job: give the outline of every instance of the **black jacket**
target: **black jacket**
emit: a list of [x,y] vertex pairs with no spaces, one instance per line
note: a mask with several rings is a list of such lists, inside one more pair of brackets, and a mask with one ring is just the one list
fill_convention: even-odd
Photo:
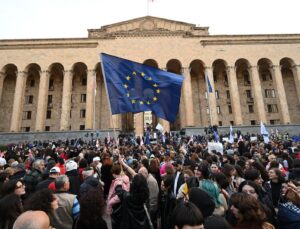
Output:
[[[117,186],[116,188],[116,192],[120,200],[121,209],[121,213],[119,216],[119,222],[113,220],[114,219],[114,210],[113,211],[112,218],[112,223],[113,229],[117,228],[126,229],[139,229],[141,228],[146,229],[150,229],[150,225],[144,207],[144,203],[139,202],[136,198],[129,193],[125,191],[120,187],[122,186]],[[117,209],[114,207],[114,205],[112,209]]]
[[70,193],[78,196],[79,195],[80,183],[81,185],[80,180],[80,178],[77,170],[72,170],[67,172],[66,173],[67,177],[68,176],[70,184],[70,187],[69,191]]

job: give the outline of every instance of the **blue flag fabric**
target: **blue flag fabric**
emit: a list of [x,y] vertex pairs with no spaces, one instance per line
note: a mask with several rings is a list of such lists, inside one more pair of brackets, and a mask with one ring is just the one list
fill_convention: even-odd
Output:
[[213,92],[212,88],[208,75],[206,75],[206,79],[207,83],[208,92],[211,93]]
[[156,116],[171,122],[175,122],[179,107],[181,92],[181,88],[183,81],[183,76],[160,70],[156,68],[141,64],[128,60],[102,53],[101,54],[101,58],[102,68],[112,114],[117,114],[129,112],[136,113],[146,111],[152,111]]

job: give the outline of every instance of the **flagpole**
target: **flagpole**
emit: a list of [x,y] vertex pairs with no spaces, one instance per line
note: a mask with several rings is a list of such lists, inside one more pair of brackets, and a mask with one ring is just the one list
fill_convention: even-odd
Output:
[[210,102],[210,98],[209,93],[210,95],[208,83],[209,77],[207,72],[206,71],[206,75],[205,79],[206,83],[207,94],[207,98],[209,113],[210,124],[212,127],[212,122],[211,111]]
[[149,1],[151,0],[146,0],[147,2],[147,16],[149,16]]
[[95,108],[96,110],[96,73],[95,71],[94,82],[94,89],[93,87],[94,91],[93,90],[94,94],[93,92],[94,98],[94,102],[93,107],[94,105],[93,112],[94,110],[93,115],[93,130],[95,130],[95,124],[96,112]]

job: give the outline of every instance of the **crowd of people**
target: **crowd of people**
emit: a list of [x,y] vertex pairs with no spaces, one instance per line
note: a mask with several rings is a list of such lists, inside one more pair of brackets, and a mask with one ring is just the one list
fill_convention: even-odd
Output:
[[116,138],[94,139],[88,142],[79,139],[13,144],[2,146],[0,154],[0,229],[46,229],[51,228],[62,229],[101,228],[124,229],[173,229],[202,228],[209,229],[230,228],[243,229],[274,228],[285,229],[300,228],[300,143],[289,138],[273,138],[267,144],[259,134],[254,139],[247,135],[243,136],[239,131],[232,143],[220,140],[223,147],[223,151],[211,150],[208,143],[214,140],[215,132],[206,131],[205,135],[190,136],[166,133],[156,141],[146,143],[144,138],[129,136],[120,136]]

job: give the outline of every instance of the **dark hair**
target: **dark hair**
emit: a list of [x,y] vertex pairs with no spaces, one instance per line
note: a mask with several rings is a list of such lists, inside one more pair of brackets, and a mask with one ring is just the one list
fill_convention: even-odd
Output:
[[186,225],[191,226],[195,226],[202,225],[204,221],[203,217],[201,212],[196,205],[190,202],[184,202],[176,206],[173,212],[171,218],[172,216],[173,228],[172,226],[173,229],[176,225],[179,229],[181,229]]
[[50,214],[53,210],[51,204],[54,200],[56,198],[54,195],[53,191],[49,189],[42,189],[35,192],[25,201],[24,208],[26,211],[29,210],[37,211],[38,210],[43,211],[47,214]]
[[14,194],[10,194],[0,199],[0,228],[6,228],[4,227],[10,225],[12,226],[17,217],[23,212],[21,201],[20,197],[18,195]]
[[224,174],[225,173],[220,172],[218,173],[212,173],[211,175],[211,179],[215,181],[216,181],[216,182],[221,189],[225,189],[229,186],[229,182],[227,178]]
[[233,171],[235,169],[234,165],[229,164],[225,164],[223,167],[223,172],[224,174],[227,178],[231,176],[231,173],[230,175],[231,171]]
[[265,213],[260,204],[258,200],[257,200],[252,196],[248,194],[242,192],[238,193],[233,193],[230,199],[230,203],[239,210],[239,212],[240,218],[238,219],[239,223],[244,222],[254,222],[262,224],[266,217]]
[[230,224],[228,223],[226,219],[225,219],[221,216],[216,215],[212,215],[205,220],[204,224],[204,228],[207,229],[221,229],[219,228],[226,229],[230,229],[232,228]]
[[86,168],[88,165],[88,163],[86,159],[84,158],[82,158],[79,162],[78,167],[81,168]]
[[94,224],[99,220],[103,218],[102,217],[105,212],[105,205],[106,207],[104,196],[102,191],[98,189],[90,189],[85,195],[81,197],[80,202],[80,214],[78,222],[78,224],[84,225],[88,226]]
[[147,170],[148,172],[149,170],[149,165],[150,167],[149,162],[149,160],[145,158],[141,160],[141,162],[143,165]]
[[260,173],[259,170],[255,169],[249,169],[245,171],[245,173],[244,177],[246,180],[250,180],[253,181],[259,178],[260,177]]
[[62,165],[66,164],[65,163],[64,159],[62,157],[58,157],[58,159],[57,159],[59,164]]
[[140,204],[143,204],[148,200],[149,196],[149,189],[148,187],[146,178],[141,174],[138,174],[133,177],[132,182],[130,187],[130,191],[131,197],[133,200],[133,202]]
[[269,179],[268,173],[266,169],[260,161],[256,160],[251,164],[252,166],[252,167],[256,168],[260,173],[262,178],[264,181],[268,181]]
[[243,187],[246,185],[251,186],[255,191],[259,198],[260,198],[260,193],[261,195],[260,188],[254,181],[250,180],[246,180],[244,181],[240,184],[238,188],[238,192],[242,192]]
[[114,163],[111,169],[112,174],[119,175],[121,172],[121,168],[120,164],[116,163]]
[[244,173],[241,167],[242,166],[236,165],[235,164],[235,169],[238,176],[242,178],[244,177]]
[[278,178],[278,183],[284,183],[285,181],[285,179],[281,171],[277,168],[272,168],[269,170],[273,170],[277,176]]
[[17,183],[20,181],[22,184],[23,182],[19,180],[9,180],[5,182],[4,182],[1,189],[1,197],[3,197],[9,194],[15,193],[14,192],[16,188]]
[[200,171],[202,175],[202,176],[204,179],[208,179],[210,175],[209,167],[210,167],[208,163],[209,162],[204,161],[200,163],[197,167],[198,167],[198,171]]
[[173,178],[173,176],[171,175],[167,175],[163,177],[164,186],[168,189],[169,188],[172,186]]

